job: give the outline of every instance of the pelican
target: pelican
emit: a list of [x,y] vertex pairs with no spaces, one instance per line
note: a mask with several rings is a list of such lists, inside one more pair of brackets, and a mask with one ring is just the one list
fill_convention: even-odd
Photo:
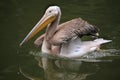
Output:
[[[20,44],[20,46],[24,43],[31,39],[32,38],[40,31],[47,26],[48,26],[45,33],[35,40],[35,45],[39,47],[40,45],[41,47],[41,48],[42,53],[45,53],[58,55],[62,55],[67,57],[68,56],[72,57],[74,55],[78,55],[78,53],[81,57],[81,53],[80,51],[76,52],[76,49],[77,51],[79,47],[83,47],[79,45],[82,45],[84,44],[85,47],[85,41],[81,44],[81,40],[80,39],[81,37],[86,35],[86,36],[90,35],[92,36],[96,36],[97,38],[99,29],[97,27],[90,24],[86,21],[80,18],[76,18],[66,22],[59,25],[59,23],[61,16],[61,11],[59,7],[57,6],[50,6],[45,12],[45,13],[41,19],[40,20],[29,33],[25,38]],[[86,47],[91,44],[92,43],[88,43],[86,46]],[[93,43],[95,42],[94,40]],[[70,56],[69,54],[70,52]],[[103,41],[104,43],[104,40]],[[98,47],[98,44],[97,45]]]

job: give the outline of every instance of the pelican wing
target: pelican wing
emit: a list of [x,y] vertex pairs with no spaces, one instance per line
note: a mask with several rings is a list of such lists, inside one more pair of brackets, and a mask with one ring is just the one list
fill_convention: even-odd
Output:
[[57,29],[55,34],[54,35],[51,39],[48,39],[49,42],[54,45],[58,45],[69,42],[71,39],[76,39],[74,38],[80,37],[80,38],[85,35],[91,35],[96,36],[96,34],[99,30],[97,27],[90,24],[86,21],[80,18],[75,18],[77,19],[73,19],[62,24],[58,26],[58,29]]
[[35,46],[39,48],[41,48],[45,35],[45,33],[43,34],[34,41]]

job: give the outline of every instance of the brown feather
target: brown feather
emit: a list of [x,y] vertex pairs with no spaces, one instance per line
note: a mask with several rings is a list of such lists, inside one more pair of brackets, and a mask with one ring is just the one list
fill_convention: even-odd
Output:
[[[53,45],[61,45],[62,43],[66,43],[70,40],[74,38],[78,37],[82,38],[80,37],[87,35],[91,35],[96,36],[96,34],[99,30],[97,27],[90,24],[86,21],[80,18],[77,18],[73,19],[64,23],[63,23],[57,27],[57,29],[54,35],[51,39],[47,40],[47,41]],[[46,34],[43,34],[43,35],[36,39],[34,43],[37,47],[41,47],[43,39],[44,39],[44,35]]]
[[57,29],[55,34],[54,35],[51,39],[52,40],[48,40],[51,44],[55,45],[59,45],[65,43],[66,43],[70,40],[77,37],[81,37],[85,35],[91,35],[95,36],[95,34],[100,30],[98,28],[90,24],[86,21],[80,18],[77,18],[73,19],[62,24],[58,26],[58,29]]
[[46,34],[42,34],[41,36],[37,38],[34,42],[34,44],[37,48],[41,48],[45,35]]

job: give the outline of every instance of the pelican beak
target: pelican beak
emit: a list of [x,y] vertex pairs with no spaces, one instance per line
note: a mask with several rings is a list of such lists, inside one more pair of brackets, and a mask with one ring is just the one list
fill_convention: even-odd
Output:
[[24,39],[20,44],[20,46],[24,44],[23,43],[27,42],[29,40],[33,37],[40,31],[44,28],[50,23],[52,22],[56,19],[56,15],[54,14],[48,14],[50,15],[46,14],[41,18],[41,19],[34,27]]

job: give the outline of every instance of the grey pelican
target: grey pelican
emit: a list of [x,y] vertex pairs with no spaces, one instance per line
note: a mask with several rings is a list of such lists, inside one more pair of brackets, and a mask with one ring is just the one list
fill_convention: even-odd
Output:
[[[38,46],[42,45],[42,52],[45,53],[55,54],[60,55],[64,55],[64,53],[66,57],[66,54],[65,52],[69,52],[71,53],[69,49],[73,48],[72,55],[77,54],[75,51],[75,53],[73,52],[75,48],[76,48],[76,43],[77,45],[80,44],[81,46],[80,40],[81,37],[87,35],[98,36],[98,33],[99,29],[97,27],[90,24],[86,21],[80,18],[76,18],[66,22],[59,25],[58,26],[61,16],[61,11],[59,7],[57,6],[49,6],[44,15],[40,20],[29,33],[25,38],[20,44],[20,46],[24,43],[26,42],[34,36],[40,31],[47,26],[48,26],[45,33],[35,40],[37,41],[33,42]],[[81,47],[79,46],[77,46],[77,47]],[[68,56],[69,54],[69,53],[67,54]],[[71,48],[68,48],[69,47]]]

